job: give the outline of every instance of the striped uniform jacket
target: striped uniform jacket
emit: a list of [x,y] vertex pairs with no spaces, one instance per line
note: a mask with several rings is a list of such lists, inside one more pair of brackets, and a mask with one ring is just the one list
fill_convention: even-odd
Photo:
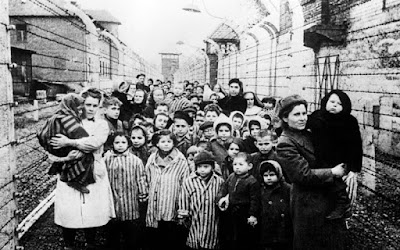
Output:
[[143,197],[148,194],[148,187],[144,167],[142,161],[128,150],[120,154],[115,153],[112,149],[105,154],[104,158],[113,195],[116,215],[117,219],[122,221],[139,219],[139,196]]
[[191,103],[185,96],[182,96],[178,97],[174,97],[174,99],[169,102],[168,101],[169,108],[169,112],[172,116],[173,115],[175,111],[182,110],[186,107],[190,106],[191,104]]
[[190,170],[186,159],[182,153],[177,149],[175,147],[168,157],[170,158],[170,162],[165,166],[159,166],[156,159],[158,155],[158,150],[149,157],[146,167],[146,173],[149,184],[149,190],[148,207],[146,217],[146,226],[156,228],[158,227],[158,221],[172,221],[176,219],[178,206],[179,195],[184,179],[189,176]]
[[214,173],[206,184],[196,173],[192,173],[184,182],[182,188],[179,201],[179,208],[178,212],[179,216],[185,217],[189,216],[191,220],[191,224],[186,244],[191,248],[196,249],[216,249],[218,245],[218,213],[216,203],[217,202],[216,198],[220,188],[224,181],[223,179]]

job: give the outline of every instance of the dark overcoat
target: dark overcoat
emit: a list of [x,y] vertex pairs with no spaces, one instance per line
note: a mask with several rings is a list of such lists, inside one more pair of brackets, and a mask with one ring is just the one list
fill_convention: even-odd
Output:
[[293,249],[310,250],[330,249],[335,250],[344,249],[345,225],[344,219],[333,220],[331,221],[324,219],[333,209],[334,205],[334,199],[328,188],[333,181],[334,177],[330,168],[319,168],[315,166],[316,162],[314,151],[309,132],[305,130],[301,131],[297,131],[289,129],[285,129],[278,141],[277,150],[278,160],[292,184],[291,203],[291,210],[293,222],[293,230],[294,234]]

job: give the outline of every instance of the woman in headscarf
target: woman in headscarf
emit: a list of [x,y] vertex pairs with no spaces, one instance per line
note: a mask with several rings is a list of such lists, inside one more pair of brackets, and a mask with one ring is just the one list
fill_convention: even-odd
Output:
[[83,229],[86,239],[87,249],[96,249],[95,242],[96,228],[106,225],[115,216],[113,200],[112,194],[105,164],[102,158],[103,146],[110,132],[106,120],[95,117],[100,105],[102,98],[101,92],[96,89],[92,88],[83,92],[81,96],[84,98],[82,126],[90,136],[79,139],[73,139],[60,134],[50,140],[50,144],[55,148],[60,148],[73,147],[84,153],[93,153],[94,163],[93,173],[95,182],[87,186],[89,193],[83,194],[65,183],[58,179],[56,189],[54,212],[55,224],[61,226],[66,249],[74,249],[75,240],[76,234],[78,229]]
[[244,98],[247,102],[247,108],[244,114],[248,118],[254,117],[260,115],[258,114],[262,111],[263,105],[259,99],[255,94],[255,93],[251,91],[246,91],[243,96]]

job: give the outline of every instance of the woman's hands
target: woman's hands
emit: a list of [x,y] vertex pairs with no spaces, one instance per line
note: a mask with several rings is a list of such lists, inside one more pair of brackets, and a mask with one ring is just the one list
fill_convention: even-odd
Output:
[[343,181],[345,181],[347,188],[346,190],[348,194],[351,204],[353,205],[357,197],[357,188],[358,184],[357,179],[357,173],[350,171],[347,175],[343,176]]
[[58,157],[53,155],[49,153],[48,152],[48,157],[51,163],[52,162],[65,162],[75,160],[83,157],[84,155],[84,153],[78,150],[71,150],[66,157]]
[[58,149],[69,146],[72,146],[72,140],[67,137],[66,136],[61,134],[57,134],[56,136],[52,137],[50,141],[50,145],[54,147],[54,149]]
[[346,171],[345,166],[345,165],[346,164],[342,163],[340,164],[339,164],[332,168],[331,171],[334,176],[340,178],[344,176]]

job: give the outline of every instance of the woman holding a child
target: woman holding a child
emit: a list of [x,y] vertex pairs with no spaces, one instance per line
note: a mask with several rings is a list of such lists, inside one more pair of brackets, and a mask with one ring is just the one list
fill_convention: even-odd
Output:
[[54,148],[73,147],[79,150],[74,155],[70,155],[71,159],[81,157],[79,152],[92,153],[94,157],[93,175],[95,183],[87,185],[88,193],[84,193],[80,192],[59,179],[57,181],[54,212],[55,216],[55,224],[61,226],[66,249],[73,249],[74,247],[77,229],[84,229],[87,247],[87,249],[95,249],[95,238],[96,228],[107,224],[111,218],[115,216],[111,190],[104,161],[102,159],[103,145],[108,137],[109,129],[107,123],[104,119],[97,118],[96,114],[99,109],[102,98],[101,91],[91,88],[82,93],[82,97],[84,98],[82,126],[90,136],[79,139],[72,139],[60,134],[51,139],[50,143]]
[[329,195],[327,186],[334,182],[334,178],[342,178],[345,174],[345,170],[343,164],[339,164],[332,168],[324,168],[316,164],[315,152],[311,140],[310,133],[306,130],[307,116],[307,102],[301,97],[297,95],[292,95],[283,99],[279,102],[280,107],[278,115],[282,119],[283,125],[283,132],[279,139],[277,147],[277,154],[280,162],[290,181],[293,185],[291,206],[293,219],[294,233],[293,249],[336,249],[344,249],[345,235],[345,222],[344,218],[333,220],[327,220],[326,217],[332,209],[334,201],[333,197]]

